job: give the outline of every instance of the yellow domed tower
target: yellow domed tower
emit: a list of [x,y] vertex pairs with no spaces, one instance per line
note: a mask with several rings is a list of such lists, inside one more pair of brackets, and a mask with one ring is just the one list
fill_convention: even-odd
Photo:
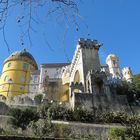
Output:
[[4,61],[3,68],[0,81],[0,95],[6,97],[6,98],[11,96],[15,96],[23,94],[27,94],[28,92],[30,76],[30,72],[38,69],[36,62],[32,55],[24,49],[25,50],[15,52],[12,54]]

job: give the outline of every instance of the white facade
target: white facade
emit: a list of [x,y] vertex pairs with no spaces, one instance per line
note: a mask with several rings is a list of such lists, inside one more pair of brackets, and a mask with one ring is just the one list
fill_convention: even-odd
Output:
[[32,99],[34,100],[34,97],[39,93],[38,88],[39,90],[39,83],[40,75],[40,71],[38,70],[31,72],[30,77],[29,89],[29,93],[28,96]]
[[112,78],[117,78],[121,79],[122,78],[121,69],[120,71],[119,59],[113,54],[109,54],[111,55],[108,55],[106,60],[106,64],[108,64],[110,74],[112,74]]
[[41,90],[43,85],[43,80],[44,80],[47,75],[49,79],[52,80],[56,80],[56,81],[60,79],[62,79],[62,74],[64,71],[66,66],[70,64],[68,63],[55,63],[53,64],[42,64],[40,67],[40,75],[39,86],[39,90]]
[[123,67],[122,74],[123,72],[123,77],[126,81],[131,82],[132,82],[133,77],[132,72],[130,67],[125,67],[124,69]]
[[[58,95],[63,93],[68,95],[69,97],[69,101],[73,109],[75,101],[75,96],[73,96],[73,93],[82,93],[103,94],[110,94],[108,81],[110,81],[114,79],[123,79],[123,78],[128,81],[132,80],[132,73],[130,69],[131,68],[125,68],[121,73],[121,70],[119,64],[119,59],[113,54],[108,55],[107,59],[106,60],[106,65],[101,65],[100,63],[100,59],[98,54],[99,48],[102,46],[96,41],[98,40],[80,39],[76,47],[71,64],[69,63],[62,63],[42,64],[40,67],[40,73],[36,74],[37,73],[31,73],[31,79],[30,84],[34,86],[29,87],[29,91],[30,93],[34,93],[38,92],[41,93],[44,87],[43,83],[45,78],[47,78],[47,82],[46,83],[45,88],[47,87],[46,93],[47,97],[48,98],[56,100],[61,96]],[[61,95],[62,97],[65,95]]]

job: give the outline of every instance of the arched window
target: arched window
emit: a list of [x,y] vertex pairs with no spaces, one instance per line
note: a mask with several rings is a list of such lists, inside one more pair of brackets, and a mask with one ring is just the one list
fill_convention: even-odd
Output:
[[114,59],[113,61],[113,65],[115,66],[116,65],[116,61]]
[[7,75],[6,75],[4,79],[5,82],[8,82],[9,78]]
[[8,67],[11,67],[11,62],[9,62],[8,65]]

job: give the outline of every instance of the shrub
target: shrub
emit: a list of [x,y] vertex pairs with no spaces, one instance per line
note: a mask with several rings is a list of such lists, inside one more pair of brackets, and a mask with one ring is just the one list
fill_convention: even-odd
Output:
[[126,132],[125,128],[111,128],[109,131],[108,137],[109,135],[109,140],[121,140],[119,139],[126,140],[124,139],[125,137],[125,130]]
[[3,135],[5,133],[4,129],[0,127],[0,135]]
[[59,120],[72,121],[87,122],[94,122],[94,113],[90,111],[85,110],[80,108],[75,109],[74,111],[70,109],[67,109],[65,106],[59,105],[55,103],[51,105],[49,104],[45,106],[42,106],[40,109],[40,116],[45,119],[47,118],[51,118],[53,120]]
[[105,123],[119,123],[125,125],[123,124],[127,123],[127,118],[128,118],[126,113],[122,112],[106,112],[108,113],[101,114],[99,117],[99,121]]
[[18,128],[18,127],[22,129],[22,130],[26,129],[27,125],[32,121],[34,121],[32,120],[36,121],[40,118],[39,117],[36,111],[32,109],[27,108],[22,110],[22,109],[17,108],[13,108],[10,110],[10,114],[12,117],[10,120],[11,124],[16,128]]
[[41,104],[43,97],[43,95],[41,94],[39,94],[35,96],[34,99],[35,103],[37,104]]

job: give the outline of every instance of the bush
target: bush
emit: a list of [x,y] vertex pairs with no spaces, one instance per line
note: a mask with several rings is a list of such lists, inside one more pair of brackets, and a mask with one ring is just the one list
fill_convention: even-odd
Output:
[[125,123],[125,128],[120,128],[122,129],[118,128],[111,128],[109,132],[109,136],[110,140],[120,140],[120,136],[123,140],[140,140],[140,117],[138,116],[130,116],[132,117],[128,117],[127,120],[126,125]]
[[4,129],[0,127],[0,135],[3,135],[5,133]]
[[126,113],[122,112],[106,112],[108,113],[101,114],[99,117],[99,121],[105,123],[118,123],[123,124],[123,125],[127,123],[127,118],[128,118]]
[[78,121],[83,122],[93,123],[95,121],[95,117],[93,116],[95,116],[93,112],[89,111],[79,108],[76,108],[78,109],[74,110],[73,115],[74,113],[73,119],[74,117],[74,121]]
[[27,108],[23,110],[18,108],[13,108],[10,110],[10,114],[12,117],[10,120],[11,124],[16,128],[21,128],[22,130],[26,129],[27,125],[32,121],[35,120],[33,121],[37,121],[39,118],[38,114],[35,110]]
[[80,108],[75,109],[74,111],[70,109],[67,109],[65,106],[59,105],[55,103],[51,104],[49,104],[41,107],[40,110],[40,114],[43,119],[51,118],[53,120],[58,120],[73,121],[86,122],[91,123],[89,122],[94,122],[95,120],[94,113],[90,111],[85,110]]
[[125,133],[126,129],[124,128],[111,128],[109,131],[108,137],[109,135],[109,140],[121,140],[119,139],[126,140],[124,139],[125,137]]
[[34,99],[35,103],[37,104],[41,104],[43,97],[43,95],[41,94],[39,94],[35,96]]

